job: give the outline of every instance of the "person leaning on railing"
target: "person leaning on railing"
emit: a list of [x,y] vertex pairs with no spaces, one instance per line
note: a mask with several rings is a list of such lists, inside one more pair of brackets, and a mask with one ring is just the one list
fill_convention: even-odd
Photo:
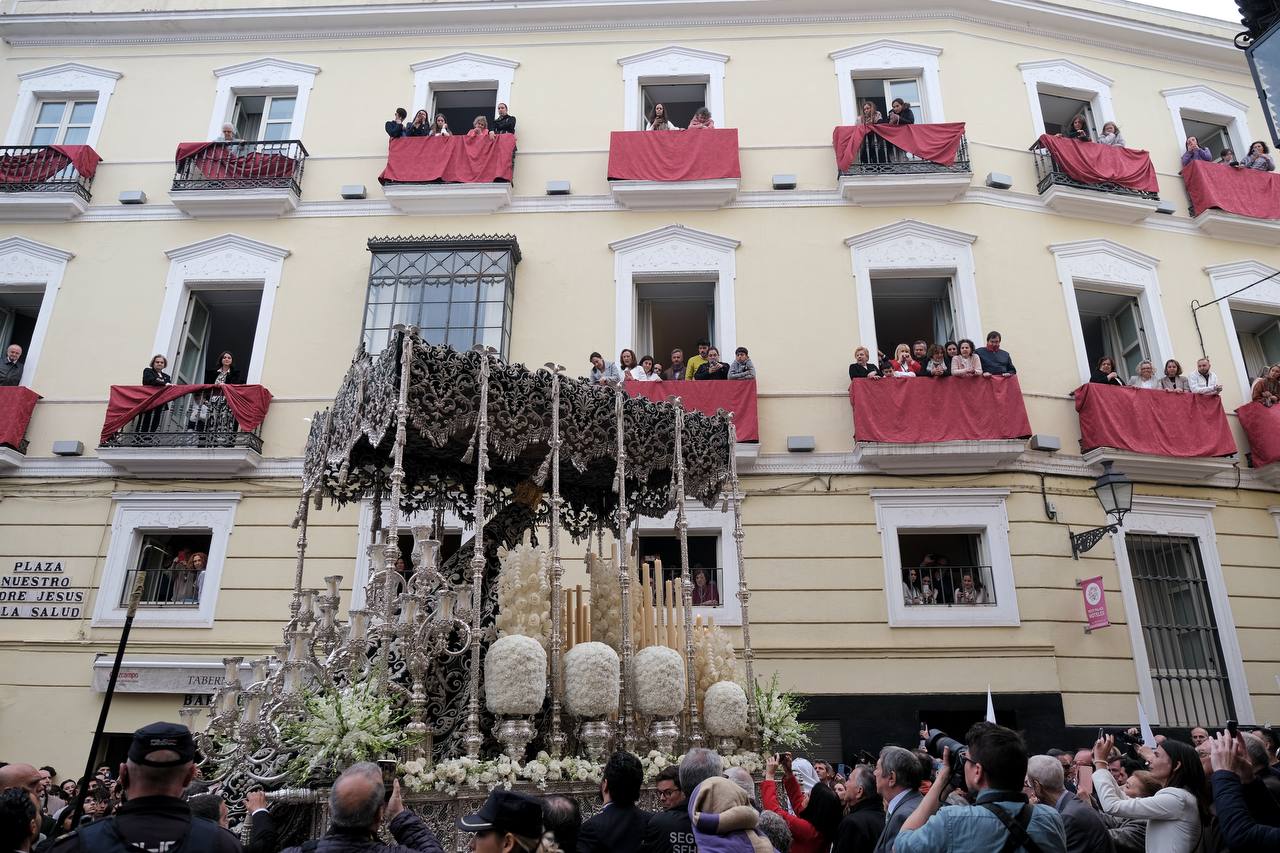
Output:
[[649,118],[648,130],[680,130],[682,129],[670,121],[667,115],[664,103],[659,103],[654,105],[654,112]]
[[487,117],[483,115],[478,115],[473,121],[473,127],[466,135],[473,138],[496,135],[489,129]]
[[439,136],[447,137],[452,135],[447,123],[446,117],[441,113],[436,115],[434,122],[429,126],[429,131],[426,135],[434,137]]
[[[167,358],[162,354],[155,354],[152,359],[149,367],[144,368],[142,378],[142,385],[149,387],[158,387],[162,388],[172,383],[171,376],[163,370],[167,365]],[[168,403],[140,415],[139,432],[155,432],[158,428],[161,418],[162,412],[168,409]]]
[[1153,363],[1150,360],[1144,359],[1138,364],[1138,375],[1130,377],[1128,383],[1129,387],[1141,388],[1149,390],[1158,390],[1160,386],[1160,379],[1156,377]]
[[1081,141],[1091,141],[1091,136],[1085,118],[1081,115],[1076,115],[1071,121],[1070,125],[1057,134],[1059,137]]
[[1103,126],[1102,131],[1099,135],[1096,141],[1101,144],[1117,147],[1124,147],[1125,143],[1117,124],[1112,121],[1106,121]]
[[1098,360],[1096,369],[1092,373],[1089,381],[1093,384],[1104,384],[1125,387],[1125,382],[1114,369],[1114,360],[1109,356],[1104,355]]
[[1165,364],[1164,373],[1159,382],[1159,389],[1174,393],[1190,393],[1189,381],[1182,374],[1182,367],[1176,359],[1170,359]]
[[890,112],[883,122],[892,125],[910,125],[915,123],[914,113],[902,98],[895,98],[891,103]]
[[858,346],[854,352],[855,362],[849,365],[849,379],[867,378],[875,380],[882,378],[880,368],[869,360],[869,350],[863,346]]
[[406,110],[402,107],[398,107],[395,111],[393,119],[386,122],[384,128],[389,138],[399,138],[405,134],[405,127],[404,123],[407,116]]
[[413,121],[409,124],[405,125],[403,135],[409,137],[423,137],[431,135],[432,127],[428,112],[424,109],[420,109],[415,114]]
[[951,376],[951,371],[946,359],[945,349],[939,344],[934,344],[929,347],[927,360],[922,364],[919,375],[925,378],[945,378]]
[[728,375],[728,380],[753,380],[757,379],[755,368],[746,347],[736,347],[734,361],[729,364]]
[[1001,349],[1002,337],[998,331],[990,331],[986,339],[986,346],[978,352],[984,372],[995,376],[1012,375],[1017,373],[1016,369],[1008,352]]
[[721,604],[719,591],[716,583],[708,577],[707,569],[695,568],[694,573],[694,586],[692,594],[692,601],[695,606],[717,606]]
[[1270,366],[1264,375],[1258,378],[1254,383],[1251,389],[1251,401],[1270,407],[1280,403],[1280,362]]
[[710,112],[708,108],[704,106],[698,109],[691,121],[688,129],[714,129],[715,125]]
[[1237,164],[1237,168],[1245,168],[1260,171],[1270,172],[1275,170],[1275,163],[1265,142],[1261,141],[1254,141],[1251,145],[1248,154],[1242,163]]
[[1186,142],[1185,149],[1181,156],[1181,164],[1184,169],[1192,160],[1201,160],[1207,162],[1212,162],[1213,158],[1209,149],[1201,146],[1195,136],[1188,136]]
[[958,377],[974,377],[984,375],[983,365],[980,357],[976,354],[973,342],[966,338],[960,340],[957,345],[957,353],[951,360],[950,375]]

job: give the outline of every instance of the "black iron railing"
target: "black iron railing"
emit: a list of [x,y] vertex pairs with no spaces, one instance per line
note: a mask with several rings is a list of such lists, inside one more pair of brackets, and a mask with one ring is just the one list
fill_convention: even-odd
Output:
[[224,397],[214,390],[203,390],[182,396],[160,408],[141,413],[103,443],[103,447],[156,448],[245,448],[261,452],[262,446],[260,427],[251,431],[243,430],[231,411]]
[[1086,183],[1074,179],[1061,170],[1050,151],[1042,147],[1038,140],[1029,149],[1034,156],[1037,180],[1037,191],[1042,194],[1054,185],[1153,200],[1159,200],[1158,192],[1142,191],[1112,183]]
[[8,193],[25,192],[74,192],[86,201],[91,201],[92,177],[83,176],[66,156],[51,146],[1,146],[0,151],[0,192]]
[[129,570],[121,596],[120,607],[128,607],[130,594],[137,580],[138,574],[142,573],[142,594],[139,605],[150,607],[198,607],[204,575],[204,571],[181,567],[164,569]]
[[896,146],[873,133],[868,133],[860,147],[858,157],[847,169],[841,172],[841,176],[895,174],[969,173],[971,169],[966,137],[962,136],[955,160],[950,167],[922,159]]
[[211,143],[179,161],[171,190],[227,190],[265,188],[291,189],[301,195],[301,181],[307,152],[301,141],[295,140],[273,141],[219,142]]
[[[692,598],[693,605],[701,607],[723,607],[729,598],[736,594],[736,590],[726,590],[724,583],[724,569],[717,567],[690,567],[690,576],[694,583]],[[651,583],[672,581],[679,595],[681,576],[680,566],[663,564],[661,578],[651,575]]]
[[901,592],[906,605],[923,607],[938,606],[994,606],[997,602],[991,566],[940,566],[904,567],[901,573],[902,577]]

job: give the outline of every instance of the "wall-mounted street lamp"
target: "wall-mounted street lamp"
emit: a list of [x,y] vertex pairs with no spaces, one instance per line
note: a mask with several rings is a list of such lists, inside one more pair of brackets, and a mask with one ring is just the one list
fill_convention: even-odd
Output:
[[1112,471],[1112,461],[1102,461],[1103,472],[1097,479],[1092,488],[1107,516],[1114,519],[1114,523],[1075,534],[1068,533],[1074,559],[1078,559],[1079,555],[1090,550],[1106,535],[1117,531],[1122,524],[1124,516],[1132,509],[1133,483],[1123,473]]

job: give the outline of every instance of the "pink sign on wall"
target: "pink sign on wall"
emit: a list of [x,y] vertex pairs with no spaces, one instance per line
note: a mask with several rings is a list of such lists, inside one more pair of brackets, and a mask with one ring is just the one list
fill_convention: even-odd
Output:
[[1095,629],[1109,626],[1110,624],[1102,577],[1097,577],[1079,582],[1083,594],[1086,618],[1086,630],[1091,631]]

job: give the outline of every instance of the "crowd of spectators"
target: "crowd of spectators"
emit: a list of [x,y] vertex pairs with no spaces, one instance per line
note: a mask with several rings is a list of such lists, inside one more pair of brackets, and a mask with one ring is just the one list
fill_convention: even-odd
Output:
[[996,604],[989,586],[989,578],[984,577],[985,566],[952,566],[947,555],[930,553],[926,555],[917,567],[905,567],[902,571],[903,593],[904,603],[909,606],[936,605],[956,605],[971,606]]
[[1195,160],[1225,165],[1238,169],[1250,169],[1258,171],[1270,172],[1275,170],[1275,162],[1267,144],[1260,140],[1252,142],[1246,155],[1242,160],[1236,157],[1235,152],[1230,148],[1223,148],[1216,159],[1209,149],[1201,145],[1195,135],[1186,138],[1185,149],[1181,156],[1181,164],[1184,168]]
[[[433,121],[426,109],[417,110],[412,121],[407,121],[407,111],[401,106],[394,111],[393,118],[385,122],[384,129],[389,138],[414,137],[446,137],[455,135],[448,125],[447,117],[442,113],[437,113]],[[515,134],[516,118],[509,114],[507,104],[498,102],[496,109],[497,115],[491,122],[486,115],[478,115],[472,120],[472,127],[463,134],[468,137],[495,136],[502,134]]]
[[621,349],[617,362],[608,361],[598,352],[592,352],[589,357],[591,369],[587,380],[592,384],[604,384],[628,382],[735,380],[756,380],[756,370],[746,347],[737,346],[732,362],[722,361],[719,349],[704,339],[697,342],[697,355],[685,360],[683,348],[674,348],[670,355],[670,366],[666,367],[647,354],[638,359],[634,350],[627,348]]
[[855,362],[849,365],[849,379],[913,378],[992,377],[1013,375],[1017,372],[1009,353],[1001,348],[1002,336],[997,330],[987,334],[985,347],[976,350],[973,342],[968,339],[931,344],[923,340],[917,340],[910,344],[903,343],[895,347],[893,358],[887,358],[883,352],[877,352],[877,362],[871,362],[868,348],[860,346],[854,352]]

